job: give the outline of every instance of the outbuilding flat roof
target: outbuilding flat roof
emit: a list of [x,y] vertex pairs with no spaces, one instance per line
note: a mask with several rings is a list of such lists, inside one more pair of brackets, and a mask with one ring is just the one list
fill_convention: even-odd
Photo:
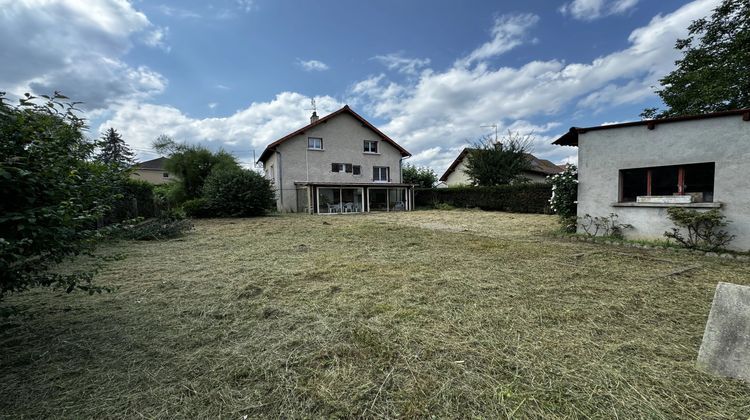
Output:
[[654,129],[656,125],[677,122],[732,116],[741,115],[744,121],[750,121],[750,109],[740,109],[704,114],[683,116],[630,122],[581,128],[582,127],[571,127],[570,130],[552,143],[556,145],[571,146],[578,146],[578,135],[591,131],[605,130],[637,126],[648,126],[649,129]]

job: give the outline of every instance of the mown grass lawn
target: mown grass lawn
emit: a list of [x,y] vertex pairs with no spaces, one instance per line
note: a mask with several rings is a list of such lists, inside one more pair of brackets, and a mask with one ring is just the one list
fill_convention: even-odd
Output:
[[[17,314],[0,320],[0,415],[8,418],[157,417],[397,417],[694,418],[749,418],[750,387],[737,381],[712,377],[693,368],[717,281],[750,284],[750,267],[746,263],[652,250],[638,250],[555,239],[548,234],[556,225],[551,216],[464,211],[422,212],[344,216],[281,216],[256,219],[198,221],[196,231],[181,239],[163,242],[123,242],[106,247],[105,252],[126,252],[127,259],[109,263],[96,282],[117,287],[116,292],[94,296],[37,290],[8,298],[0,306],[17,310]],[[668,276],[682,267],[697,264],[700,268],[675,276]]]

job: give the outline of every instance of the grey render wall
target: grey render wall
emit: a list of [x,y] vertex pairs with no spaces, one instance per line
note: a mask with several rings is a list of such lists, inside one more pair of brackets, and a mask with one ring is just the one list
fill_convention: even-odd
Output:
[[[295,182],[372,183],[372,166],[389,166],[391,182],[396,183],[401,182],[400,162],[401,154],[395,147],[384,141],[375,133],[349,114],[343,113],[284,142],[277,147],[279,154],[275,154],[274,161],[270,158],[263,164],[268,178],[268,168],[272,163],[276,172],[277,203],[280,211],[297,211]],[[354,165],[361,165],[362,171],[361,176],[355,176],[351,173],[332,173],[331,163],[350,163]],[[319,137],[323,139],[323,151],[307,150],[307,137]],[[378,154],[364,153],[364,140],[378,140]]]
[[709,162],[715,162],[714,201],[722,203],[721,209],[731,223],[727,229],[737,236],[730,247],[741,251],[750,249],[750,122],[743,121],[741,116],[724,117],[658,124],[650,131],[645,125],[594,131],[579,134],[578,159],[579,166],[578,215],[605,216],[613,212],[618,214],[620,222],[632,224],[635,228],[626,230],[626,236],[633,238],[664,239],[663,233],[673,227],[666,214],[666,208],[636,207],[618,207],[613,205],[619,199],[619,169]]
[[[445,185],[450,187],[459,186],[466,186],[471,185],[471,180],[465,171],[467,158],[464,158],[448,176],[445,181]],[[528,179],[529,182],[536,182],[540,183],[547,182],[546,175],[541,174],[534,172],[525,172],[524,177]]]

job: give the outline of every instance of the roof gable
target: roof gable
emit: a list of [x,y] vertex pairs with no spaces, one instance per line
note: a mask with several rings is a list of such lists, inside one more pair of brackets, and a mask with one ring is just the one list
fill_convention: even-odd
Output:
[[277,146],[298,135],[303,134],[307,131],[319,125],[324,124],[333,119],[337,116],[345,113],[350,115],[362,123],[366,127],[370,129],[384,141],[390,144],[398,150],[404,158],[412,155],[393,140],[383,133],[373,125],[351,109],[347,104],[344,107],[313,122],[273,142],[267,146],[259,157],[257,162],[265,162]]
[[[564,169],[548,160],[540,159],[529,153],[526,153],[530,166],[525,172],[531,172],[546,175],[550,175],[562,172]],[[452,172],[453,173],[469,152],[476,149],[470,148],[464,148],[445,172],[438,180],[445,183]]]
[[134,165],[136,169],[165,170],[165,164],[168,158],[164,157],[160,157],[155,159],[154,159],[137,163]]

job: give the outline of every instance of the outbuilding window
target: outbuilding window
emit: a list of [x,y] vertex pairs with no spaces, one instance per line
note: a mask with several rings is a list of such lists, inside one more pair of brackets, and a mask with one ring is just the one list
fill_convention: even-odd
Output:
[[620,189],[619,202],[635,202],[639,196],[656,196],[691,195],[693,202],[713,202],[715,162],[655,167],[626,169],[620,170]]

